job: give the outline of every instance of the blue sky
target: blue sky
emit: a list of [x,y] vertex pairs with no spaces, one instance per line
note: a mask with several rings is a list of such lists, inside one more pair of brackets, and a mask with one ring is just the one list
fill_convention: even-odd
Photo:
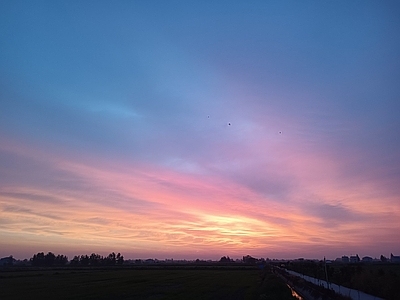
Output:
[[248,254],[267,257],[332,256],[354,253],[376,256],[399,252],[400,181],[400,122],[398,117],[400,88],[400,6],[394,1],[278,1],[245,3],[241,1],[68,1],[55,3],[51,1],[2,1],[0,5],[0,165],[1,255],[30,256],[35,250],[78,254],[83,251],[118,251],[132,257],[145,255],[188,258]]

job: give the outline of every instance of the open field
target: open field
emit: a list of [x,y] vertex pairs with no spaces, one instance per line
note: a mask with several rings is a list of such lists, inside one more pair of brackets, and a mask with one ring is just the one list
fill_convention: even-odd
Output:
[[124,268],[118,269],[60,268],[58,269],[33,269],[0,271],[0,281],[1,299],[258,299],[261,294],[276,293],[276,289],[282,289],[282,294],[290,295],[284,284],[280,286],[274,282],[272,286],[275,290],[270,292],[261,271],[254,269],[209,268],[197,269],[184,268],[160,269],[149,268],[145,269],[130,269]]

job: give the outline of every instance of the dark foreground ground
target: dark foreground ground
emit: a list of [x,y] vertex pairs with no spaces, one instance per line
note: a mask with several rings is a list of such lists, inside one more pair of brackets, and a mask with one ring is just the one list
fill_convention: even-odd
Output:
[[199,268],[195,269],[183,268],[161,269],[157,268],[137,269],[120,268],[122,269],[59,268],[61,269],[22,269],[0,270],[0,299],[220,299],[224,300],[247,299],[293,299],[289,288],[277,277],[267,272],[251,268],[236,269],[230,268]]
[[300,273],[313,277],[325,280],[328,274],[329,281],[336,284],[365,292],[365,293],[389,300],[400,300],[400,264],[387,262],[375,263],[349,263],[345,264],[341,263],[335,263],[327,265],[326,272],[323,262],[307,261],[298,261],[296,262],[288,263],[285,267]]

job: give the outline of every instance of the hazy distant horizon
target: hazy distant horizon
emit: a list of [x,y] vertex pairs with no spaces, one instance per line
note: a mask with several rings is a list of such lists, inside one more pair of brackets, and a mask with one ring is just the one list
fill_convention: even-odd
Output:
[[354,254],[362,256],[400,255],[400,58],[400,4],[395,1],[272,1],[211,1],[59,1],[6,1],[0,3],[0,222],[0,256],[27,257],[41,251],[72,255],[118,251],[127,257],[170,258],[217,258],[225,255],[288,258],[333,258]]
[[[150,256],[143,253],[142,255],[138,254],[123,253],[117,250],[106,252],[87,251],[89,252],[69,252],[71,253],[48,251],[40,251],[30,254],[26,256],[17,256],[12,254],[1,256],[0,258],[5,257],[12,255],[14,259],[20,260],[29,259],[33,257],[33,255],[42,252],[45,254],[51,252],[56,255],[58,254],[67,256],[69,261],[75,257],[73,256],[88,255],[94,253],[98,254],[106,258],[111,252],[118,253],[124,256],[124,260],[149,259],[156,259],[161,261],[174,259],[172,260],[178,261],[182,260],[193,261],[197,259],[206,261],[210,260],[214,261],[218,261],[224,256],[234,260],[240,259],[241,261],[244,256],[249,255],[253,257],[258,259],[283,260],[294,260],[298,259],[313,260],[323,260],[324,258],[327,260],[334,260],[337,258],[342,258],[342,256],[349,256],[347,257],[358,255],[360,259],[366,256],[372,257],[374,259],[380,259],[381,254],[390,260],[390,254],[384,253],[374,256],[367,253],[345,253],[333,257],[325,256],[327,255],[313,257],[295,256],[292,257],[276,256],[275,257],[263,255],[252,255],[248,253],[244,253],[241,255],[230,255],[229,253],[223,254],[219,256],[208,255],[201,255],[197,256],[193,255],[179,256]],[[397,254],[391,253],[395,255]]]

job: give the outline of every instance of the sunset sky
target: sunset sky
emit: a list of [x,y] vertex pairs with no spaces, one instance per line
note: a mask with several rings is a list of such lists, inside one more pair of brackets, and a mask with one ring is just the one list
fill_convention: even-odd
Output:
[[225,254],[235,258],[245,255],[274,258],[331,258],[353,254],[378,256],[400,255],[400,3],[395,1],[238,1],[26,1],[4,0],[0,2],[0,257],[30,258],[35,252],[52,252],[72,256],[82,254],[120,252],[127,258],[218,259]]

